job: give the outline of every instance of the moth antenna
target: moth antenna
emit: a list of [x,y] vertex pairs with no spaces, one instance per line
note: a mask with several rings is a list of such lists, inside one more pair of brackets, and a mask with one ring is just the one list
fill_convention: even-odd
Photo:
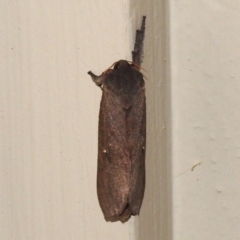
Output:
[[105,74],[118,62],[118,61],[115,62],[107,69],[102,73]]
[[137,68],[141,70],[144,70],[146,72],[148,71],[146,70],[142,67],[138,65],[133,62],[129,61],[126,62],[133,64],[131,65],[133,65]]

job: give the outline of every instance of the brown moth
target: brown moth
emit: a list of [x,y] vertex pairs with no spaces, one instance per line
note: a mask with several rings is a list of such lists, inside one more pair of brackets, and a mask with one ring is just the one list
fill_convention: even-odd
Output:
[[146,112],[145,85],[142,73],[140,73],[140,67],[143,56],[143,45],[146,17],[144,15],[142,22],[141,29],[136,31],[136,37],[134,49],[132,53],[132,64],[124,60],[120,60],[113,64],[113,69],[108,69],[99,76],[94,75],[90,70],[88,73],[92,79],[102,90],[102,97],[100,107],[99,120],[98,153],[97,186],[98,199],[106,221],[118,221],[125,222],[133,215],[138,215],[140,210],[144,194],[145,184],[145,157],[146,135]]

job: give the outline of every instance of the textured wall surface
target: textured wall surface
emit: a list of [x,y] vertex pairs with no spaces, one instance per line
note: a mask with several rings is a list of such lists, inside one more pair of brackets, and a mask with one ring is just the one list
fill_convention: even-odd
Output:
[[[215,240],[240,239],[239,219],[240,211],[239,205],[240,197],[240,130],[239,126],[240,118],[240,20],[240,7],[239,2],[234,0],[228,1],[193,1],[189,0],[183,1],[170,0],[170,7],[171,85],[172,113],[172,124],[173,194],[173,226],[174,240],[197,240],[208,239]],[[192,169],[194,165],[201,162],[201,164]]]
[[0,166],[0,233],[1,239],[19,240],[88,239],[135,239],[133,220],[125,224],[117,223],[113,224],[105,222],[98,204],[96,190],[97,136],[98,115],[101,91],[96,87],[86,72],[92,70],[99,74],[117,60],[122,58],[129,59],[131,46],[129,35],[131,23],[129,15],[129,1],[107,1],[103,4],[99,1],[24,1],[1,1],[0,16],[1,37],[0,42],[0,117]]
[[[206,239],[216,240],[239,239],[240,234],[239,227],[240,173],[240,131],[239,127],[240,117],[240,49],[240,23],[239,18],[240,6],[236,0],[222,1],[180,1],[170,0],[166,6],[164,0],[147,1],[94,1],[60,0],[46,1],[3,1],[0,8],[0,195],[0,239],[18,240],[121,239],[201,240]],[[147,186],[140,217],[135,217],[125,224],[105,222],[98,204],[96,192],[97,140],[98,115],[101,92],[94,84],[86,72],[90,70],[99,75],[118,59],[131,59],[131,52],[135,31],[139,27],[142,14],[147,14],[147,25],[144,64],[146,79],[148,125],[147,144]]]

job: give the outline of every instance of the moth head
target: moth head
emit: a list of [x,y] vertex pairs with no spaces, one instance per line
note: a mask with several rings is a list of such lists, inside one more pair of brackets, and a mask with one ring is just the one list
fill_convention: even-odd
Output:
[[133,68],[139,71],[141,71],[141,69],[145,70],[140,66],[138,65],[133,62],[124,60],[119,60],[119,61],[113,64],[115,70],[116,69],[120,69]]
[[128,63],[129,62],[125,60],[121,60],[117,62],[114,64],[114,69],[124,69],[128,67],[130,68],[132,66]]

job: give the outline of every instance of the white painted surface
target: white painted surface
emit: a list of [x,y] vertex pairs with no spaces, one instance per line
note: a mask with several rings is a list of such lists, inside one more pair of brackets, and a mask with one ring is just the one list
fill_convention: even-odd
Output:
[[[2,1],[0,12],[0,132],[0,239],[21,240],[90,239],[170,239],[171,220],[167,208],[170,204],[169,167],[168,157],[172,155],[173,207],[173,240],[209,239],[214,240],[239,239],[239,202],[240,198],[239,181],[239,160],[240,80],[240,47],[240,7],[237,1],[232,0],[226,1],[169,1],[170,19],[169,17],[171,96],[171,143],[166,138],[165,127],[169,132],[169,124],[167,120],[167,75],[164,71],[163,62],[166,55],[167,65],[169,61],[166,51],[163,16],[167,11],[162,1],[154,1],[150,4],[131,1],[107,1],[103,3],[99,1]],[[129,59],[135,27],[139,26],[140,21],[139,16],[145,13],[149,16],[146,41],[144,66],[148,71],[147,75],[148,115],[147,186],[141,215],[125,224],[117,223],[105,223],[97,201],[96,188],[97,122],[100,96],[101,92],[91,81],[86,73],[89,69],[96,73],[100,73],[116,60],[124,58]],[[173,151],[165,153],[170,146]],[[201,163],[191,171],[193,165]]]
[[[189,0],[183,1],[170,0],[170,7],[171,88],[172,110],[172,141],[173,173],[173,228],[174,240],[198,240],[209,239],[213,240],[240,239],[240,209],[239,205],[240,199],[240,130],[239,126],[240,120],[240,11],[239,1],[232,0],[226,1],[193,1]],[[199,162],[203,163],[191,171],[192,166]]]
[[0,195],[0,239],[9,240],[98,239],[135,239],[133,220],[125,224],[117,223],[113,224],[105,222],[98,204],[96,192],[97,134],[98,114],[101,91],[93,83],[87,73],[90,69],[99,74],[115,61],[122,58],[129,59],[131,44],[128,33],[129,10],[127,1],[107,1],[103,4],[99,1],[42,1],[2,1],[0,19],[1,29],[0,48],[1,60],[0,103],[1,154]]

